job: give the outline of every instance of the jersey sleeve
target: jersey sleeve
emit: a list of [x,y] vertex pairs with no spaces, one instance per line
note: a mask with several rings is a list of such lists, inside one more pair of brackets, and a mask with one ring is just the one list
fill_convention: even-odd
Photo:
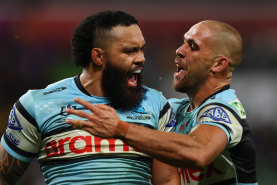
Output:
[[229,144],[234,145],[238,143],[241,140],[243,129],[241,125],[237,115],[235,111],[234,111],[229,107],[222,104],[209,104],[205,106],[199,111],[199,112],[197,116],[197,124],[207,124],[219,127],[220,128],[224,131],[227,136]]
[[167,131],[165,132],[173,131],[173,129],[176,123],[176,119],[172,108],[164,96],[161,93],[161,106],[162,108],[159,115],[158,128],[159,131]]
[[26,162],[31,162],[36,156],[40,149],[39,147],[41,142],[41,138],[38,130],[38,126],[33,116],[34,115],[33,104],[33,100],[31,94],[27,93],[21,97],[19,101],[17,101],[10,112],[8,121],[8,125],[6,131],[1,138],[1,142],[6,151],[12,156],[21,161]]

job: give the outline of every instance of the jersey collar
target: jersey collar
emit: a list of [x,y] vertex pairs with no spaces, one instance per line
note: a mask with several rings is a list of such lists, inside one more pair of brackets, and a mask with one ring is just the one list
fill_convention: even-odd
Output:
[[82,74],[78,74],[80,75],[75,76],[74,80],[78,89],[85,94],[89,96],[91,96],[88,91],[84,88],[82,84],[81,85],[80,76]]
[[207,101],[209,99],[219,93],[229,89],[230,87],[230,85],[227,85],[223,87],[219,90],[209,96],[204,100],[202,102],[200,105],[201,105]]

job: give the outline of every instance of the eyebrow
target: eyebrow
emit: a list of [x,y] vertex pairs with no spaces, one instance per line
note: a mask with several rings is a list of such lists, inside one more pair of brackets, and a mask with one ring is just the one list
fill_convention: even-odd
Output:
[[122,48],[122,51],[129,51],[127,50],[132,51],[144,50],[146,46],[146,45],[145,43],[142,47],[136,46],[131,46],[127,47],[129,46]]
[[[187,43],[188,42],[190,42],[195,44],[198,45],[195,41],[194,39],[188,39]],[[183,34],[182,38],[184,42],[185,40],[185,38]]]
[[[198,50],[199,49],[199,45],[194,41],[196,40],[190,38],[190,40],[189,38],[186,42],[191,44],[195,44],[193,45],[197,46]],[[185,38],[183,34],[182,38],[185,43]]]

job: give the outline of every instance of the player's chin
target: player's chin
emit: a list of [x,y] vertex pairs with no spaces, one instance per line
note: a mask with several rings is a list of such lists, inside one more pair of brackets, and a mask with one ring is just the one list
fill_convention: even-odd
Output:
[[179,92],[183,92],[183,85],[181,80],[179,79],[174,78],[172,82],[172,87],[175,91]]

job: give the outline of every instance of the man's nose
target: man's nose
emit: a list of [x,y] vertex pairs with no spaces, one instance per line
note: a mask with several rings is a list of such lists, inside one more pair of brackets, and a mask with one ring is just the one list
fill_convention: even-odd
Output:
[[176,51],[176,55],[181,58],[184,58],[185,56],[185,44],[183,44],[183,45],[179,47]]
[[145,58],[144,53],[143,51],[140,51],[136,57],[134,61],[136,63],[144,63],[145,62]]

